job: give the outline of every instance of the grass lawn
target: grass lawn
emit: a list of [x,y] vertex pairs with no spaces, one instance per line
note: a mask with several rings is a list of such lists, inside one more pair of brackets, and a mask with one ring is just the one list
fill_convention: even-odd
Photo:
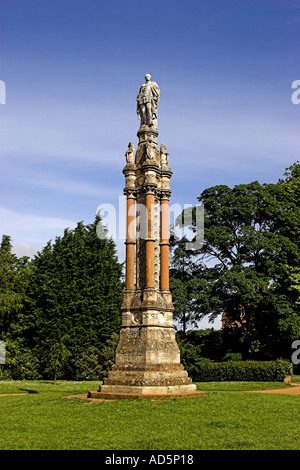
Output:
[[196,398],[184,398],[159,401],[135,400],[105,401],[92,404],[79,398],[66,399],[67,395],[83,393],[98,389],[98,382],[60,382],[56,383],[43,381],[2,381],[0,385],[0,393],[27,393],[24,395],[0,396],[1,414],[1,426],[0,449],[5,450],[131,450],[299,450],[300,444],[299,395],[258,394],[247,392],[253,390],[287,387],[284,383],[238,382],[201,383],[197,385],[199,389],[207,391],[207,395]]

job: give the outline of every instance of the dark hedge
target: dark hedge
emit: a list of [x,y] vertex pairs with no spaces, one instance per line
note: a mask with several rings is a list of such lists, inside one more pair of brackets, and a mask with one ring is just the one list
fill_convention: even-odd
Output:
[[187,368],[190,375],[195,382],[224,381],[283,381],[284,377],[291,374],[291,367],[290,362],[284,360],[268,361],[229,361],[220,363],[203,360]]

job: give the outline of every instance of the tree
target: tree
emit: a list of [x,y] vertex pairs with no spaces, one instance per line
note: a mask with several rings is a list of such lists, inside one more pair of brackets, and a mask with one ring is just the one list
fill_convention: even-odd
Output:
[[26,287],[26,275],[25,277],[28,259],[26,257],[19,259],[12,252],[11,238],[7,235],[3,235],[0,247],[0,335],[0,339],[4,340],[6,336],[10,331],[12,325],[16,320],[19,313],[22,310],[24,303]]
[[0,247],[0,340],[5,343],[6,357],[5,364],[1,365],[1,371],[2,376],[10,378],[38,378],[38,361],[27,346],[24,340],[20,326],[20,322],[24,314],[24,311],[27,300],[27,289],[29,284],[30,270],[29,257],[18,258],[12,251],[11,237],[3,235]]
[[295,289],[297,292],[297,297],[296,304],[299,305],[300,303],[300,268],[294,268],[292,273],[290,274],[289,278],[291,282],[291,286],[290,289]]
[[49,352],[48,359],[48,365],[45,370],[46,373],[50,372],[54,372],[54,380],[56,384],[57,376],[63,369],[63,368],[71,354],[65,344],[67,337],[64,338],[60,337],[57,341],[52,344]]
[[117,259],[114,241],[103,236],[99,238],[96,233],[96,228],[102,230],[100,218],[96,217],[94,223],[85,226],[81,221],[74,230],[66,229],[62,237],[57,237],[54,243],[49,242],[43,250],[35,258],[32,262],[32,274],[29,295],[31,299],[27,316],[27,323],[34,327],[31,331],[30,346],[39,359],[43,371],[58,370],[66,378],[72,378],[76,376],[76,359],[91,348],[101,348],[112,334],[119,331],[120,325],[120,307],[122,299],[123,286],[122,277],[122,266]]
[[193,307],[193,295],[194,282],[191,252],[186,250],[186,244],[188,240],[184,237],[180,240],[176,240],[174,234],[170,238],[170,244],[173,248],[172,253],[170,272],[170,291],[171,289],[174,308],[174,320],[180,323],[184,336],[186,333],[188,324],[194,324]]
[[[298,291],[291,289],[290,275],[284,267],[297,268],[300,264],[299,235],[300,218],[298,193],[299,187],[299,165],[294,165],[288,172],[284,181],[280,181],[276,184],[261,184],[257,182],[237,185],[232,189],[224,185],[214,186],[203,191],[198,200],[204,204],[204,230],[205,238],[203,248],[194,254],[191,275],[199,286],[194,290],[192,303],[196,318],[200,319],[205,315],[216,316],[225,313],[229,324],[236,329],[246,355],[255,350],[260,357],[289,355],[291,342],[298,330],[299,308],[296,303]],[[196,234],[195,216],[190,227]]]

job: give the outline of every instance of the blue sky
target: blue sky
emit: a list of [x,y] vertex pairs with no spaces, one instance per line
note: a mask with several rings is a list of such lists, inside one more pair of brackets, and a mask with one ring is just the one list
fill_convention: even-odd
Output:
[[[285,169],[299,159],[300,138],[299,134],[300,106],[291,103],[292,81],[300,79],[300,7],[298,1],[289,0],[2,0],[0,8],[1,36],[1,60],[0,79],[6,83],[6,104],[0,104],[1,132],[0,232],[10,235],[17,255],[32,255],[51,239],[63,234],[64,228],[75,226],[78,221],[93,222],[98,205],[113,204],[118,212],[119,197],[123,195],[125,154],[129,140],[137,144],[136,96],[146,73],[150,73],[161,89],[161,98],[158,110],[158,143],[165,143],[169,154],[169,162],[173,171],[171,204],[196,204],[197,198],[205,188],[219,184],[233,185],[252,181],[275,182],[281,177]],[[121,260],[124,255],[123,241],[116,240]]]

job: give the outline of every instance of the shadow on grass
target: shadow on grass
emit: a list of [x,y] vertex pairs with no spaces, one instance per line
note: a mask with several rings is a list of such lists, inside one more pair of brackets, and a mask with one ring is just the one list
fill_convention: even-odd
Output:
[[[44,384],[51,385],[58,385],[59,383],[57,380],[56,382],[53,380],[42,380],[39,382]],[[66,381],[59,381],[62,382],[68,382]]]
[[36,394],[40,393],[36,390],[21,388],[18,390],[26,392],[29,394]]

